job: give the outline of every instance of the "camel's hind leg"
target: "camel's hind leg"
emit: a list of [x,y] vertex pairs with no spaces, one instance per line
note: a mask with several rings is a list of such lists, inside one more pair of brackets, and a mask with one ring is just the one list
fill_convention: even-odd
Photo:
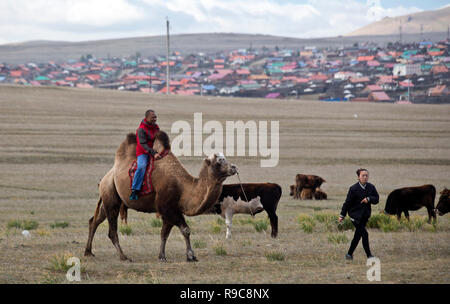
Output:
[[159,259],[161,262],[165,262],[167,261],[165,253],[165,249],[167,240],[171,230],[174,225],[168,221],[163,219],[163,222],[161,232],[161,241],[160,248]]
[[87,243],[84,255],[87,256],[95,256],[92,252],[92,244],[94,236],[98,226],[105,220],[106,216],[105,212],[101,205],[102,203],[101,199],[100,197],[98,204],[97,209],[94,216],[89,219],[89,234]]
[[118,226],[118,219],[120,208],[120,202],[113,202],[115,203],[108,204],[104,204],[105,213],[108,220],[109,226],[109,231],[108,235],[116,249],[119,255],[121,260],[126,260],[131,261],[123,252],[120,246],[118,236],[117,230]]

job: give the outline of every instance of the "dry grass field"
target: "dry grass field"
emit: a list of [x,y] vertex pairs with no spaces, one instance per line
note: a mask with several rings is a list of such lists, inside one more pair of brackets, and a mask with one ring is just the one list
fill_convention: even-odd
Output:
[[[0,86],[0,283],[66,283],[63,260],[71,255],[81,259],[81,283],[368,283],[366,260],[361,244],[356,248],[354,261],[348,262],[343,259],[353,235],[353,230],[339,232],[333,220],[323,220],[323,214],[337,216],[349,186],[356,181],[355,169],[362,166],[370,169],[370,182],[375,184],[380,194],[380,204],[373,207],[373,215],[377,215],[384,207],[387,194],[395,188],[431,183],[440,191],[450,184],[450,105],[414,105],[339,103],[299,100],[273,100],[167,96],[115,91]],[[191,238],[199,263],[185,262],[185,243],[178,229],[173,229],[167,244],[167,263],[158,262],[160,238],[155,215],[129,211],[129,228],[119,234],[122,249],[134,262],[121,262],[107,234],[108,225],[105,221],[98,229],[93,245],[94,258],[83,257],[88,230],[88,219],[93,215],[97,200],[97,183],[113,164],[115,150],[129,132],[134,132],[144,112],[148,107],[156,110],[160,127],[170,133],[171,124],[178,120],[188,120],[193,126],[193,112],[203,112],[203,120],[244,120],[278,120],[280,124],[280,159],[277,167],[260,168],[260,157],[230,157],[239,168],[242,182],[275,182],[282,186],[283,194],[278,207],[279,238],[270,239],[270,224],[265,231],[266,213],[260,213],[254,218],[240,214],[234,218],[232,240],[225,240],[225,226],[218,216],[206,215],[187,218],[192,231]],[[426,209],[412,213],[413,222],[397,225],[395,221],[383,229],[369,228],[372,252],[381,259],[381,283],[450,283],[450,215],[439,217],[436,225],[424,223]],[[300,201],[289,198],[289,186],[299,172],[320,175],[328,181],[321,187],[330,197],[325,201]],[[201,164],[201,157],[182,157],[181,160],[191,174],[196,175]],[[32,238],[24,238],[21,233],[27,225]],[[226,183],[237,183],[237,177],[230,177]],[[255,221],[264,228],[259,233],[255,228]]]

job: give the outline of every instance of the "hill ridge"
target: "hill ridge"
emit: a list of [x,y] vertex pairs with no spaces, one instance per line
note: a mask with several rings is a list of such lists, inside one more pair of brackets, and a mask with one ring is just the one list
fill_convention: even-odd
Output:
[[423,26],[423,33],[438,32],[447,32],[447,26],[450,25],[450,5],[436,10],[430,10],[394,17],[385,17],[378,21],[369,24],[355,31],[349,33],[345,36],[381,35],[379,34],[390,35],[399,34],[399,26],[401,25],[403,34],[421,33],[421,26]]

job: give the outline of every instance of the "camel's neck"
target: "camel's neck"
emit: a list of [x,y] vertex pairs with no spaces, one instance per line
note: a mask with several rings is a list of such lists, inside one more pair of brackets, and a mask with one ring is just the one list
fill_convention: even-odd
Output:
[[161,160],[161,161],[167,171],[170,175],[175,176],[183,188],[183,192],[181,204],[185,215],[192,216],[199,215],[209,211],[217,201],[221,193],[224,179],[219,180],[212,176],[205,161],[203,161],[198,177],[194,177],[190,174],[187,171],[181,163],[173,153],[170,153]]
[[190,216],[203,214],[211,209],[213,205],[217,202],[222,190],[222,180],[218,180],[210,175],[208,171],[208,167],[204,161],[198,178],[194,178],[190,191],[192,200],[189,204],[188,210],[185,210],[185,214]]

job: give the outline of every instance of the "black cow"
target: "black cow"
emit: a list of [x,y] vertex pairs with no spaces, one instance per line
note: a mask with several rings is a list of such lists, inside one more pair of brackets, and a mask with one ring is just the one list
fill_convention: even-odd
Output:
[[[271,235],[273,238],[277,237],[278,231],[278,217],[276,213],[277,206],[282,193],[281,187],[277,184],[273,183],[245,183],[241,185],[243,187],[248,200],[250,201],[258,196],[260,197],[260,201],[267,213],[271,224],[272,230]],[[246,201],[245,197],[242,191],[240,184],[223,184],[222,192],[217,202],[208,213],[221,214],[221,204],[227,196],[232,196],[236,202],[239,196],[242,201]],[[128,207],[122,203],[120,210],[120,216],[122,224],[127,224],[127,213]],[[259,210],[252,214],[256,214],[263,211]],[[159,217],[159,213],[156,213],[156,217]]]
[[[244,195],[240,184],[224,184],[218,202],[221,202],[228,196],[232,196],[234,200],[241,198],[241,200],[246,201],[246,199],[251,200],[259,196],[264,209],[267,213],[271,224],[272,230],[271,235],[273,238],[277,237],[278,231],[278,217],[276,213],[277,206],[282,194],[282,189],[278,184],[272,183],[243,183],[242,186],[246,195]],[[215,206],[217,211],[219,214],[220,203]]]
[[449,212],[450,212],[450,190],[446,188],[444,190],[440,192],[441,195],[438,203],[436,207],[437,213],[441,216]]
[[436,215],[434,209],[434,203],[436,192],[435,186],[431,185],[426,185],[414,187],[408,187],[397,189],[393,191],[389,194],[387,199],[386,204],[384,211],[387,214],[397,215],[398,220],[400,220],[402,211],[409,221],[409,210],[414,211],[419,209],[422,207],[426,207],[428,212],[429,219],[428,222],[431,222],[431,216],[436,220]]

